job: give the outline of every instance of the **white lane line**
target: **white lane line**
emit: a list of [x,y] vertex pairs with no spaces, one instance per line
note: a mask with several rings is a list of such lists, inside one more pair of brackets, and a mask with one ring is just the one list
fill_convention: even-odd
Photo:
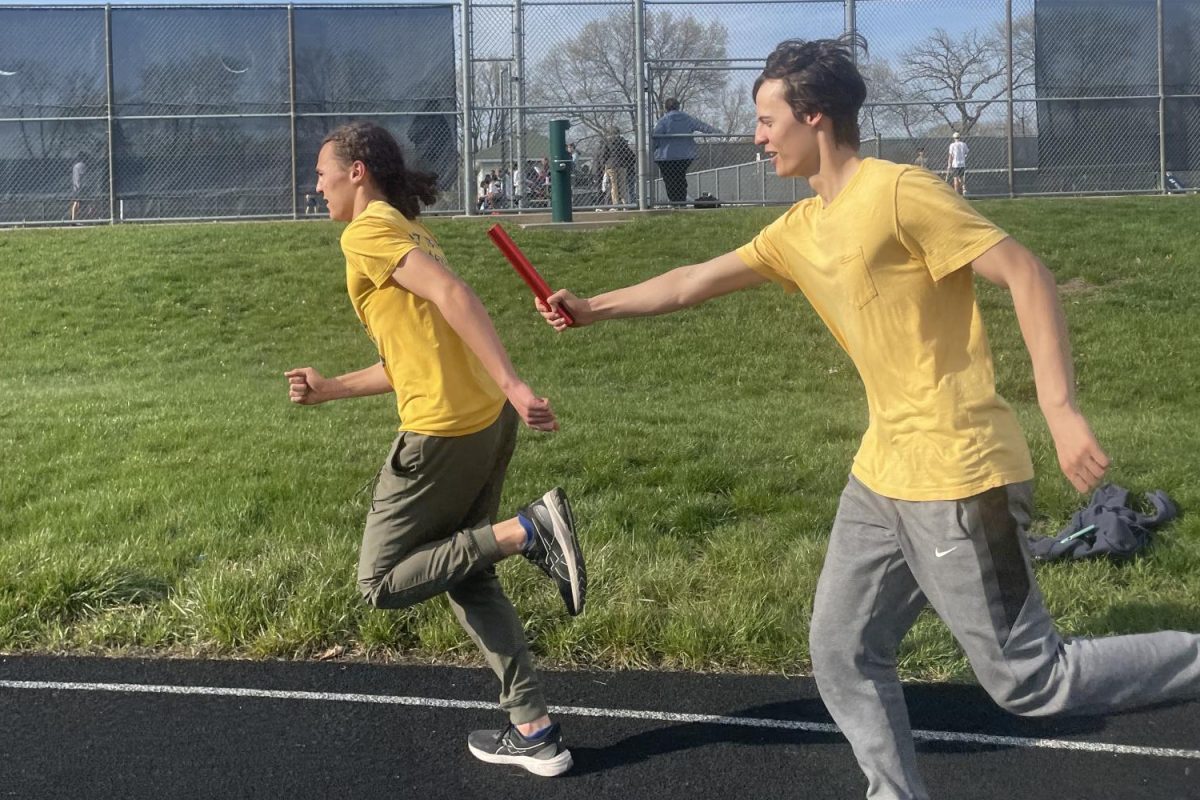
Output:
[[[496,703],[435,698],[349,693],[337,693],[220,687],[111,683],[91,683],[0,680],[0,689],[104,692],[207,696],[375,704],[496,711]],[[1051,749],[1083,752],[1200,760],[1200,750],[1136,746],[1106,743],[940,731],[913,730],[916,740],[963,743],[1009,747]],[[731,716],[569,706],[551,706],[549,712],[556,715],[596,717],[775,729],[841,735],[836,725],[825,723]]]

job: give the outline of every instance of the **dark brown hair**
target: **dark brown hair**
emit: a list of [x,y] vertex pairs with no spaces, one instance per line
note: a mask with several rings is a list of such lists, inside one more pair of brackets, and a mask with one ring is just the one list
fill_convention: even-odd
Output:
[[784,83],[787,102],[798,120],[807,114],[820,113],[831,118],[835,139],[838,143],[858,147],[860,143],[858,113],[866,97],[865,83],[854,62],[852,48],[860,48],[866,53],[867,41],[857,33],[836,38],[809,41],[789,40],[780,43],[768,57],[763,72],[755,82],[752,93],[755,98],[765,80],[779,79]]
[[391,133],[378,124],[367,121],[357,121],[340,126],[327,136],[322,144],[333,143],[336,155],[345,163],[362,162],[371,178],[390,204],[410,220],[419,216],[421,204],[431,205],[437,198],[436,174],[407,170],[400,145]]

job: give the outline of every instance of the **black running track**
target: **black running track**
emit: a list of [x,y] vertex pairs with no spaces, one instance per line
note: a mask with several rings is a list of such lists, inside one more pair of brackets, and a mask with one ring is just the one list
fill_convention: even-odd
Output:
[[[467,753],[465,735],[472,728],[497,727],[503,718],[495,710],[346,701],[341,695],[403,696],[455,701],[493,701],[495,680],[483,670],[348,663],[240,662],[0,656],[0,798],[455,798],[569,798],[582,800],[688,798],[851,800],[864,797],[865,785],[846,742],[834,733],[689,721],[559,713],[576,766],[568,775],[549,779],[478,762]],[[1068,740],[1086,749],[1051,749],[982,741],[927,742],[920,745],[921,764],[932,795],[940,800],[1200,800],[1200,703],[1190,703],[1104,718],[1026,721],[999,711],[977,687],[958,685],[911,685],[906,688],[915,729],[1030,739]],[[830,723],[809,679],[645,672],[544,674],[551,703],[556,706],[731,716]],[[331,693],[329,699],[159,693],[31,687],[30,682],[202,687]],[[1105,744],[1176,750],[1176,755],[1118,754],[1102,749]]]

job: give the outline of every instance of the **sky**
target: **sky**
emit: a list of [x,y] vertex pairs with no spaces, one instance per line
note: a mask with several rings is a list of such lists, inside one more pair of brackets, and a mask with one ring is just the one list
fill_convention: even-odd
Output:
[[[721,19],[732,33],[731,49],[733,57],[757,57],[764,43],[787,37],[814,38],[836,34],[844,26],[844,8],[841,0],[826,2],[798,2],[789,4],[744,2],[718,3],[695,3],[647,0],[647,9],[693,14],[701,19]],[[935,27],[942,27],[954,33],[1002,19],[1004,4],[998,0],[856,0],[857,25],[880,55],[890,55],[903,44],[920,39]],[[13,5],[72,6],[105,5],[106,0],[49,0],[43,3],[24,0],[0,0],[0,6]],[[107,0],[113,5],[205,5],[192,0]],[[555,11],[546,0],[534,0],[527,10],[552,15]],[[571,14],[607,11],[601,6],[579,6],[568,0],[562,0],[561,6],[577,5]],[[1033,0],[1015,0],[1013,14],[1032,12]],[[346,0],[300,0],[297,5],[346,5]],[[354,4],[395,5],[398,0],[354,0]],[[443,3],[447,0],[401,0],[401,4]],[[502,0],[477,0],[482,5],[506,5]],[[222,5],[252,5],[238,0],[226,0]],[[260,0],[261,4],[286,5],[268,0]]]
[[[728,57],[747,60],[747,80],[751,80],[773,45],[784,38],[820,38],[840,35],[846,22],[843,0],[782,2],[778,0],[731,2],[685,2],[681,0],[646,0],[647,11],[695,16],[701,23],[721,22],[729,32]],[[870,57],[895,61],[900,53],[941,26],[956,37],[973,28],[987,30],[1003,20],[1004,3],[999,0],[855,0],[857,29],[868,40]],[[614,0],[609,4],[546,0],[526,0],[526,56],[532,69],[557,44],[576,35],[588,20],[600,18],[628,5],[628,0]],[[476,0],[476,57],[509,58],[513,53],[508,0]],[[0,6],[103,6],[104,0],[51,0],[41,3],[24,0],[0,0]],[[166,6],[205,5],[194,0],[110,0],[113,6],[161,5]],[[1032,13],[1034,0],[1014,0],[1014,15]],[[341,5],[346,0],[301,0],[297,5]],[[356,0],[361,4],[395,5],[397,0]],[[406,0],[409,4],[443,3],[447,0]],[[228,0],[223,5],[234,6],[255,4]],[[283,5],[287,3],[261,0],[260,5]]]
[[[115,6],[126,5],[223,5],[231,6],[250,5],[286,5],[286,2],[273,3],[268,0],[259,0],[255,2],[240,2],[236,0],[226,0],[222,2],[197,2],[197,0],[154,0],[150,3],[145,0],[49,0],[45,2],[30,2],[30,0],[0,0],[0,6],[11,5],[34,6],[81,6],[110,4]],[[399,3],[395,0],[351,0],[353,5],[370,4],[390,5],[405,4],[423,4],[421,0],[407,0],[403,3]],[[295,5],[346,5],[348,0],[303,0]]]

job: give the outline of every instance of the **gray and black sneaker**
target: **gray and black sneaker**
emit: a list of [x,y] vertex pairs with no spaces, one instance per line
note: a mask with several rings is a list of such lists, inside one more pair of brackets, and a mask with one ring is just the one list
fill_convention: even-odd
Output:
[[488,763],[516,765],[538,776],[550,777],[559,775],[571,768],[573,761],[570,752],[563,746],[561,731],[557,723],[552,724],[549,730],[531,740],[525,738],[511,723],[501,730],[480,730],[472,732],[468,739],[469,750],[477,758]]
[[563,490],[556,487],[545,494],[542,498],[519,510],[519,514],[530,521],[534,528],[534,534],[523,555],[555,581],[569,613],[573,616],[582,612],[586,595],[587,581],[584,560],[575,535],[575,522],[571,508]]

